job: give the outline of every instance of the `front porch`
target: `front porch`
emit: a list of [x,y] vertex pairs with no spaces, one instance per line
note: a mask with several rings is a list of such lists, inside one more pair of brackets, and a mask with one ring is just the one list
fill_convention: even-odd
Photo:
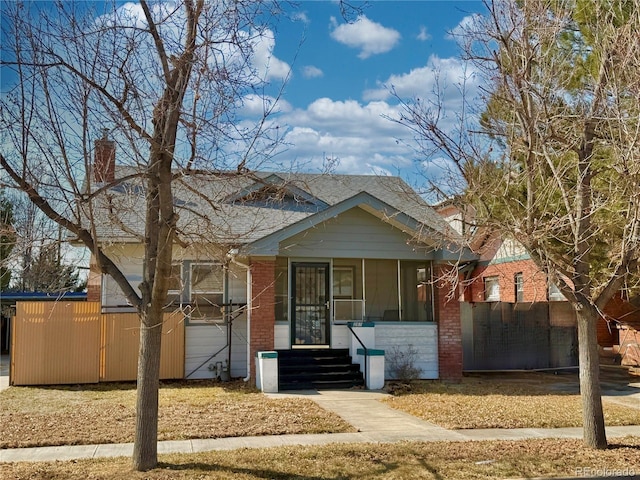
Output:
[[[314,349],[351,349],[354,339],[348,327],[348,323],[365,324],[371,327],[364,344],[367,348],[384,350],[386,359],[385,378],[393,379],[389,360],[391,355],[402,355],[411,351],[421,378],[434,379],[459,380],[462,374],[462,356],[459,303],[457,298],[449,300],[451,286],[438,280],[449,267],[428,261],[349,258],[317,258],[312,261],[287,257],[277,257],[271,261],[273,277],[269,276],[275,301],[271,334],[274,339],[262,348],[254,344],[253,352],[270,350],[283,351]],[[252,339],[256,339],[257,328],[263,338],[265,323],[258,325],[254,316],[252,320]],[[265,286],[253,281],[252,291],[264,290]],[[257,306],[263,302],[254,296]]]

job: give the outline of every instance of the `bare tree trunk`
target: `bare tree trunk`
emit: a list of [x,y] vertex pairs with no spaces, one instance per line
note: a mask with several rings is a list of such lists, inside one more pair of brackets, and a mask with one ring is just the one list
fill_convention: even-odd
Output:
[[607,443],[602,404],[599,374],[599,358],[597,337],[596,314],[592,309],[582,308],[577,310],[579,351],[580,384],[583,412],[584,443],[589,447],[597,449],[603,449],[607,447]]
[[157,463],[157,424],[160,357],[162,333],[162,312],[158,313],[149,313],[142,315],[141,324],[139,354],[137,379],[138,377],[136,411],[136,423],[133,458],[133,469],[140,471],[145,471],[155,467]]

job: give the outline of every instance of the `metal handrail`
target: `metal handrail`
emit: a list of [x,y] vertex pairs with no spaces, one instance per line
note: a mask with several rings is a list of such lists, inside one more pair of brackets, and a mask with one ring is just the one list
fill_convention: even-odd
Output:
[[368,350],[367,348],[362,341],[355,332],[352,327],[351,323],[347,323],[347,327],[363,348],[364,352],[365,361],[364,362],[364,375],[365,389],[367,389],[368,381],[368,371],[367,366]]

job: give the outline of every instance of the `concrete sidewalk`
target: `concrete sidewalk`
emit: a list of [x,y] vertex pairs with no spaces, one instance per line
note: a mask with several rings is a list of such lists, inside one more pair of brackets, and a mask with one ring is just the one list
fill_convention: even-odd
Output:
[[[355,433],[292,435],[185,440],[181,441],[163,441],[158,443],[159,454],[174,453],[192,453],[219,450],[229,450],[241,448],[261,448],[291,445],[320,445],[336,443],[390,443],[402,441],[450,441],[515,440],[534,438],[582,438],[582,428],[539,429],[535,428],[521,429],[448,430],[386,406],[378,400],[388,395],[382,392],[358,390],[311,391],[270,394],[272,398],[299,396],[313,400],[326,410],[334,412],[357,429]],[[66,446],[11,449],[0,450],[0,462],[44,461],[131,456],[133,451],[133,443],[119,444]],[[607,434],[609,438],[631,435],[640,436],[640,426],[608,427]]]

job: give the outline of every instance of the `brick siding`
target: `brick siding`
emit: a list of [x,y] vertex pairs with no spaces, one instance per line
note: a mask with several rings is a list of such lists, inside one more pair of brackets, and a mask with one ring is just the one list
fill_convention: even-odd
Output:
[[475,302],[481,302],[485,301],[485,290],[484,281],[486,277],[498,277],[500,288],[500,301],[512,303],[516,302],[515,291],[515,277],[516,273],[523,273],[523,302],[534,302],[547,301],[548,297],[547,292],[547,284],[546,275],[538,269],[532,260],[519,260],[476,267],[471,276],[472,280],[468,288],[470,291],[470,301]]
[[275,260],[252,260],[250,264],[251,266],[251,290],[252,294],[251,305],[250,343],[251,353],[251,362],[250,366],[252,378],[255,378],[255,360],[256,352],[263,351],[273,350],[274,346],[275,306],[274,300],[275,298]]
[[101,302],[102,275],[96,263],[95,258],[92,253],[90,260],[89,272],[87,282],[87,302]]
[[437,279],[434,293],[435,299],[436,320],[438,324],[438,350],[439,376],[442,381],[457,382],[461,381],[463,364],[462,335],[460,312],[460,301],[457,295],[450,296],[452,285],[448,277],[451,267],[447,266],[435,266],[435,274]]

